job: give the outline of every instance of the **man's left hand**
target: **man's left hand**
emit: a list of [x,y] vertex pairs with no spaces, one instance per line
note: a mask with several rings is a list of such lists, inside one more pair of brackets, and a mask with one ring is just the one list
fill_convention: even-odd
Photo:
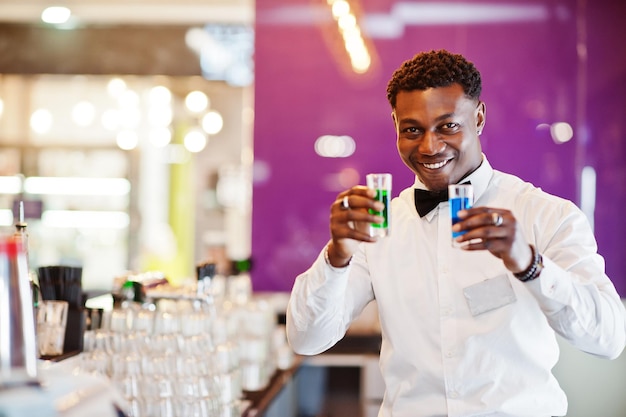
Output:
[[532,261],[532,252],[528,243],[522,233],[516,219],[509,210],[484,207],[475,207],[459,212],[460,221],[452,227],[454,232],[467,231],[462,235],[456,238],[459,243],[463,243],[463,250],[487,250],[503,261],[507,269],[514,273],[524,271]]

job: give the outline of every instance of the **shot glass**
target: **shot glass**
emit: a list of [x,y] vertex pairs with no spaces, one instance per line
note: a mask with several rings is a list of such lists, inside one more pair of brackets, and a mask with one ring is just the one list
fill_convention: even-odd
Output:
[[52,300],[49,300],[40,302],[37,313],[37,328],[38,350],[40,356],[57,356],[63,354],[65,335],[67,323],[68,305],[68,301]]
[[[472,184],[453,184],[448,186],[451,223],[453,225],[459,222],[458,212],[473,207],[474,195]],[[457,237],[465,233],[465,231],[457,232],[452,231],[452,245],[455,247],[460,247],[464,245],[456,241]]]
[[369,234],[373,237],[384,237],[390,235],[390,204],[392,188],[392,175],[388,173],[371,173],[366,175],[366,183],[368,188],[373,188],[376,192],[375,199],[383,203],[384,207],[383,211],[369,210],[370,214],[376,215],[384,217],[384,221],[381,223],[370,223]]

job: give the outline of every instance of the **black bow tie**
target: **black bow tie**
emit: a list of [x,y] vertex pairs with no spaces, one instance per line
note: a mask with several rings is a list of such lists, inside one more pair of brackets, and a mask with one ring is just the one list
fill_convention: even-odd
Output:
[[[448,201],[448,190],[446,187],[444,190],[436,191],[417,189],[414,190],[415,194],[415,204],[418,214],[423,217],[435,208],[440,202]],[[462,184],[471,184],[467,181]]]
[[414,189],[415,195],[415,204],[418,214],[423,217],[435,208],[441,202],[448,200],[448,192],[447,188],[440,191],[435,191],[419,189]]

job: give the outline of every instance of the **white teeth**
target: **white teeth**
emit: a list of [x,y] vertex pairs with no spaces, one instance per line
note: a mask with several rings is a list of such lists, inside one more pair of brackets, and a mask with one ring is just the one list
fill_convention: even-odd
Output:
[[422,165],[429,169],[438,169],[442,167],[448,163],[448,160],[446,160],[438,163],[430,164],[425,163]]

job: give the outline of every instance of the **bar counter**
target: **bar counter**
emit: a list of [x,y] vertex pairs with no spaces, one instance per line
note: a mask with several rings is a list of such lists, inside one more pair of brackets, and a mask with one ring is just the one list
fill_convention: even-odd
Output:
[[296,356],[292,366],[283,370],[280,369],[276,371],[265,388],[259,391],[244,391],[244,401],[249,402],[242,413],[242,417],[259,417],[264,415],[268,408],[279,394],[288,384],[293,383],[295,376],[305,358],[301,356]]

